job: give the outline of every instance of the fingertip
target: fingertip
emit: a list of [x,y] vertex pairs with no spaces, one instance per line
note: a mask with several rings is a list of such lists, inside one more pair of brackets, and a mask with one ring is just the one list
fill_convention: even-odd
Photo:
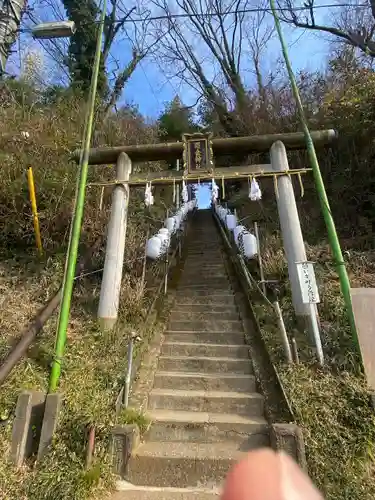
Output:
[[270,449],[261,449],[249,453],[246,457],[234,466],[230,471],[225,482],[222,500],[278,500],[278,490],[277,485],[280,483],[278,458],[275,452]]

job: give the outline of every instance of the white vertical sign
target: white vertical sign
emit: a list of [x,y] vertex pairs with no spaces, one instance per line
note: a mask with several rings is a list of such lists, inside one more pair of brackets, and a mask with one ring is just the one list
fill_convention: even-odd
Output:
[[299,281],[301,292],[302,300],[304,304],[315,304],[320,302],[319,294],[316,282],[314,270],[312,262],[304,261],[306,262],[302,262],[296,263]]
[[320,365],[324,365],[324,357],[320,335],[319,326],[317,317],[315,304],[320,302],[315,276],[314,270],[312,262],[304,261],[296,263],[300,287],[301,291],[302,301],[305,304],[309,304],[311,322],[315,344],[317,351],[317,357]]

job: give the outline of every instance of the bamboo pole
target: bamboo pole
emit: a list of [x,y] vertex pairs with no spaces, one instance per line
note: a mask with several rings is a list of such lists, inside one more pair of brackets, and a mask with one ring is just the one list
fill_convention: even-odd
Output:
[[40,230],[39,221],[37,208],[35,188],[34,182],[33,171],[31,166],[29,166],[27,172],[30,201],[32,210],[35,236],[36,244],[39,254],[39,255],[43,255],[43,251]]
[[93,70],[85,123],[82,153],[79,158],[80,168],[77,184],[76,203],[71,229],[62,288],[62,298],[59,316],[56,338],[55,352],[51,370],[49,386],[49,392],[55,392],[60,381],[62,359],[64,355],[70,311],[75,269],[76,265],[84,208],[88,170],[88,160],[93,126],[96,94],[101,55],[101,50],[106,10],[107,0],[103,0],[103,6],[98,29],[94,66]]

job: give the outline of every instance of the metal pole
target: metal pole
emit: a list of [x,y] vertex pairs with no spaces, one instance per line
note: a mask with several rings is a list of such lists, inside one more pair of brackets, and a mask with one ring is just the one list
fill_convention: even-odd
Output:
[[148,227],[146,235],[146,241],[144,254],[142,270],[141,284],[143,290],[145,283],[146,270],[147,260],[147,242],[149,238],[150,229]]
[[[120,297],[123,263],[125,247],[127,220],[127,213],[129,201],[129,186],[126,184],[119,184],[114,188],[112,196],[112,205],[110,218],[108,226],[108,230],[105,259],[98,311],[98,317],[100,325],[104,330],[113,330],[117,320]],[[127,181],[131,172],[131,162],[129,157],[125,153],[121,153],[117,161],[116,178]]]
[[[180,186],[178,182],[176,185],[176,208],[179,209],[180,205]],[[176,165],[176,171],[179,171],[180,164],[180,160],[178,159],[177,158]]]
[[54,392],[57,388],[61,372],[61,364],[65,348],[74,280],[84,207],[88,167],[89,150],[91,141],[94,116],[96,94],[100,63],[103,32],[106,10],[107,0],[103,0],[103,6],[98,31],[94,65],[87,109],[87,116],[85,122],[83,146],[82,154],[80,160],[79,176],[77,182],[76,204],[72,223],[62,288],[62,298],[57,330],[55,352],[54,358],[52,364],[49,387],[49,392]]
[[93,459],[95,446],[95,427],[93,424],[89,426],[88,433],[88,440],[86,454],[86,460],[85,467],[87,471],[90,467],[91,467]]
[[128,361],[127,372],[125,382],[125,387],[123,405],[124,403],[125,408],[127,408],[129,403],[129,397],[131,378],[132,368],[133,356],[134,336],[133,333],[130,337],[128,349]]
[[322,366],[324,365],[324,356],[321,341],[318,321],[316,313],[316,308],[315,304],[311,303],[310,305],[309,303],[310,309],[310,314],[312,330],[314,341],[317,351],[317,356],[319,364]]
[[[288,264],[288,271],[291,287],[293,304],[295,312],[297,316],[303,316],[307,321],[310,314],[308,305],[303,303],[302,299],[297,270],[296,262],[306,261],[306,254],[296,202],[291,178],[287,175],[279,175],[276,179],[276,197],[282,235],[285,253]],[[285,147],[282,142],[278,141],[271,146],[270,154],[272,167],[275,172],[289,170],[288,160]]]
[[29,347],[35,339],[37,335],[42,329],[47,320],[49,319],[60,303],[61,295],[61,290],[59,290],[50,301],[36,316],[28,327],[21,333],[19,342],[14,347],[9,354],[0,367],[0,386],[14,367],[26,353]]
[[291,339],[291,345],[293,353],[295,363],[298,364],[299,364],[299,357],[297,343],[295,338],[294,335]]
[[288,363],[293,363],[293,359],[291,350],[288,337],[287,334],[284,323],[281,309],[278,300],[276,300],[273,304],[275,310],[278,318],[279,326],[283,345],[286,358]]
[[257,247],[258,253],[258,263],[260,271],[261,282],[262,290],[265,296],[266,296],[266,290],[262,260],[260,242],[259,231],[257,222],[254,222],[254,227],[255,235],[257,240],[257,244],[258,248]]
[[167,294],[168,284],[168,275],[169,257],[169,248],[166,253],[165,265],[165,269],[164,294],[165,295]]
[[42,255],[43,251],[40,230],[39,221],[37,207],[35,189],[33,174],[32,168],[30,165],[27,172],[30,201],[33,215],[33,219],[35,236],[36,244],[39,254]]

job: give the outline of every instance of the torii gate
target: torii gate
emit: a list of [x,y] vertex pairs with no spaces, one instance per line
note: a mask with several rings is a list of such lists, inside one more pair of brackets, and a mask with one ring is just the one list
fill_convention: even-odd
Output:
[[[305,248],[291,178],[293,174],[302,175],[311,169],[289,170],[286,149],[296,150],[305,148],[304,133],[291,133],[216,139],[212,139],[211,134],[183,134],[183,142],[95,148],[90,150],[89,165],[112,164],[116,163],[116,179],[104,185],[113,185],[112,208],[108,228],[105,261],[98,313],[99,321],[103,329],[112,329],[116,324],[119,304],[126,233],[127,211],[129,200],[129,186],[141,186],[151,182],[155,185],[168,185],[184,181],[188,183],[214,180],[246,179],[250,177],[272,176],[275,180],[275,186],[280,223],[287,261],[294,308],[297,316],[308,318],[310,312],[308,306],[302,302],[298,278],[296,262],[306,261]],[[221,156],[240,152],[245,154],[270,151],[270,164],[238,166],[221,168],[214,165],[214,161]],[[167,160],[176,160],[184,157],[183,169],[179,171],[168,171],[132,173],[132,162]],[[330,146],[338,136],[334,130],[311,131],[312,138],[316,146]],[[73,153],[73,159],[78,162],[81,153],[79,150]]]

